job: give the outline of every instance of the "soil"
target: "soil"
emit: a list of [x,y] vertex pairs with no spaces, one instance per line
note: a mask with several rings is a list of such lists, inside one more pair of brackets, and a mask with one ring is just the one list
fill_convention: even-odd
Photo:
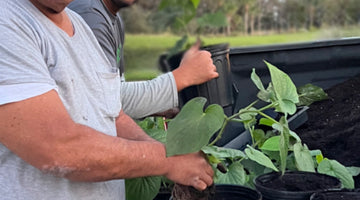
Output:
[[[329,99],[322,101],[313,103],[307,111],[308,119],[304,124],[295,130],[304,143],[308,145],[309,149],[320,149],[325,157],[336,160],[346,166],[355,166],[360,167],[360,114],[360,74],[344,82],[325,90],[329,97]],[[355,187],[360,188],[360,175],[355,178]]]
[[178,184],[175,184],[172,191],[172,199],[175,200],[209,200],[213,199],[215,192],[215,185],[213,185],[209,187],[203,191],[199,191],[192,187],[182,185]]

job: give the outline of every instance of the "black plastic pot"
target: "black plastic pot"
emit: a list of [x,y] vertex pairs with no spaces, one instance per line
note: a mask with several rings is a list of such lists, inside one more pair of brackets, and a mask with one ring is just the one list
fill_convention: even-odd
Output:
[[320,192],[315,193],[311,195],[310,200],[360,200],[360,189],[351,190],[345,189],[340,189],[336,190],[331,190]]
[[158,193],[157,196],[152,200],[169,200],[171,197],[171,192],[169,191],[164,192],[166,191],[164,191],[162,191]]
[[264,174],[260,176],[255,179],[255,186],[258,191],[262,194],[264,200],[309,200],[310,196],[314,193],[324,191],[330,189],[335,189],[341,187],[341,183],[337,178],[323,174],[307,172],[293,171],[295,172],[286,172],[282,177],[280,173],[275,173],[275,172]]
[[[179,93],[179,103],[181,107],[188,101],[195,97],[199,96],[204,97],[208,100],[206,105],[213,104],[217,104],[221,105],[224,109],[225,113],[229,115],[232,114],[234,101],[233,94],[233,88],[231,79],[230,74],[229,51],[230,51],[228,43],[222,43],[220,44],[212,45],[201,47],[201,49],[209,51],[211,53],[213,62],[216,67],[219,74],[218,78],[211,80],[203,84],[186,88]],[[177,68],[179,65],[184,52],[182,52],[168,58],[165,54],[161,56],[159,61],[161,68],[163,72],[171,71]]]
[[216,185],[216,190],[215,195],[213,200],[262,200],[262,196],[261,196],[260,192],[257,191],[247,187],[235,185]]
[[[257,191],[253,189],[247,187],[236,185],[232,185],[220,184],[215,186],[215,196],[208,200],[262,200],[262,196],[261,196],[260,192]],[[155,198],[154,200],[171,200],[171,193],[169,192],[162,192],[164,193],[159,193]]]

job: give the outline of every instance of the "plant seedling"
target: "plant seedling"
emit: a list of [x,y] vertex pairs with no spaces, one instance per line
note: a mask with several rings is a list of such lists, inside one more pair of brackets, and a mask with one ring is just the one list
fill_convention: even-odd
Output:
[[[255,101],[231,116],[226,116],[221,106],[216,104],[210,105],[204,110],[206,99],[202,97],[197,97],[186,103],[178,115],[169,123],[165,143],[168,156],[191,153],[199,151],[203,151],[207,156],[209,163],[213,165],[215,172],[214,183],[244,185],[253,187],[253,178],[266,172],[279,171],[284,174],[286,170],[293,170],[323,173],[340,178],[344,188],[354,188],[354,181],[351,173],[354,169],[350,170],[336,161],[324,158],[319,150],[310,151],[297,134],[289,128],[288,117],[294,114],[300,106],[309,105],[314,102],[327,98],[326,93],[320,88],[310,84],[297,88],[288,75],[270,63],[265,62],[270,72],[271,82],[265,87],[253,68],[251,79],[259,90],[257,97]],[[244,151],[219,147],[215,145],[222,136],[227,125],[230,121],[242,123],[245,129],[249,131],[252,139],[252,144],[247,146]],[[149,194],[148,190],[160,187],[161,177],[148,177],[141,180],[142,187],[127,186],[139,189],[136,194]],[[279,120],[266,115],[265,110],[272,110],[280,115]],[[132,199],[152,199],[158,192],[154,193],[148,197],[127,198]],[[258,128],[259,124],[271,128],[266,131]],[[259,108],[255,107],[260,102],[267,104]],[[145,185],[152,184],[154,186]]]

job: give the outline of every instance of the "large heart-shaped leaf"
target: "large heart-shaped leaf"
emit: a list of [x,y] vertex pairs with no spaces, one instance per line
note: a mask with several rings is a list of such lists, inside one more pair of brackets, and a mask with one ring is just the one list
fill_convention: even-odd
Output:
[[155,176],[153,177],[146,177],[130,179],[125,180],[126,190],[126,196],[127,200],[140,200],[138,199],[145,200],[152,200],[158,193],[160,189],[162,177],[160,176]]
[[228,171],[225,174],[220,172],[216,171],[216,175],[214,179],[214,183],[219,184],[227,184],[244,185],[246,181],[246,173],[243,166],[240,162],[234,162],[228,167]]
[[189,153],[198,151],[204,146],[208,144],[210,139],[221,127],[225,118],[224,117],[224,112],[221,106],[214,104],[207,107],[205,111],[203,111],[204,106],[206,102],[206,99],[202,97],[197,97],[187,102],[176,117],[169,123],[167,136],[166,141],[166,146],[167,156],[177,155]]

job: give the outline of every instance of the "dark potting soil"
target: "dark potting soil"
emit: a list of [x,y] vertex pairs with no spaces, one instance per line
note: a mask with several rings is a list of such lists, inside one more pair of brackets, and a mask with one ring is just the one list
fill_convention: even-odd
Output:
[[175,184],[172,191],[172,199],[175,200],[206,200],[213,199],[215,192],[215,185],[213,185],[209,187],[203,191],[199,191],[192,187],[182,185],[178,184]]
[[[295,130],[302,140],[311,150],[320,149],[325,157],[336,160],[346,166],[355,166],[360,167],[360,74],[344,82],[325,90],[329,97],[329,99],[313,103],[307,111],[308,119],[304,124]],[[355,178],[355,187],[360,188],[360,175]]]

